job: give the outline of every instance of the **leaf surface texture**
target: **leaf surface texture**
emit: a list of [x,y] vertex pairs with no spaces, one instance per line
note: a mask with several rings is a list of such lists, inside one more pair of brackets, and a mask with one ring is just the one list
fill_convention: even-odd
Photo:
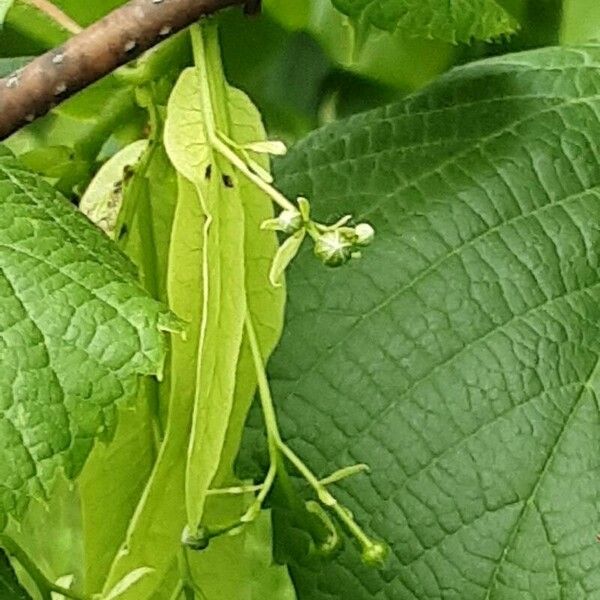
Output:
[[117,401],[134,397],[139,375],[161,374],[165,348],[161,329],[175,327],[174,320],[160,304],[149,297],[137,283],[133,266],[111,243],[58,193],[40,178],[23,169],[8,151],[0,149],[0,197],[3,202],[0,224],[0,348],[2,366],[0,373],[0,512],[20,515],[31,495],[43,495],[48,492],[56,469],[61,467],[70,478],[78,475],[97,438],[108,439],[114,433]]
[[361,565],[357,551],[349,543],[339,559],[325,565],[298,553],[280,529],[278,543],[286,550],[300,599],[405,599],[540,600],[600,598],[600,556],[595,538],[599,506],[600,274],[598,251],[600,240],[600,46],[543,50],[491,59],[459,68],[406,101],[334,124],[306,138],[279,164],[278,180],[288,193],[309,197],[320,220],[330,221],[347,211],[374,224],[378,239],[361,260],[337,272],[327,271],[306,251],[294,263],[289,278],[290,296],[285,334],[270,369],[285,437],[323,474],[351,463],[368,462],[373,474],[341,483],[341,498],[373,535],[388,541],[392,554],[384,570],[376,571]]

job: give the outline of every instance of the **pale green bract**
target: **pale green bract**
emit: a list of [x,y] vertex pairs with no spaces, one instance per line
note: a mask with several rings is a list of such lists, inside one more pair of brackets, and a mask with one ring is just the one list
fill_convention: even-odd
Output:
[[508,12],[495,0],[405,0],[330,0],[338,10],[354,19],[366,22],[379,29],[389,31],[401,29],[408,35],[442,40],[450,42],[467,42],[473,39],[486,40],[514,32],[517,24]]
[[[262,353],[268,357],[279,337],[283,318],[284,291],[270,286],[267,275],[278,245],[274,233],[260,230],[261,223],[274,215],[270,199],[252,183],[238,176],[226,160],[215,157],[206,137],[199,74],[195,68],[183,71],[169,101],[164,143],[178,173],[176,206],[171,230],[166,279],[167,293],[172,310],[186,322],[186,338],[172,337],[168,375],[160,390],[169,396],[169,408],[164,440],[151,478],[129,525],[129,529],[111,568],[104,589],[104,594],[137,567],[146,566],[152,569],[123,595],[123,600],[151,597],[170,598],[180,578],[181,535],[191,512],[193,521],[212,528],[236,523],[252,498],[215,496],[205,510],[208,488],[236,484],[231,468],[238,451],[241,433],[256,385],[256,376],[247,340],[238,331],[247,309],[256,321]],[[187,552],[198,585],[209,599],[226,590],[227,598],[267,597],[288,600],[292,589],[286,570],[263,561],[259,566],[252,551],[246,554],[260,529],[264,536],[264,514],[260,523],[246,525],[238,533],[215,539],[204,552]],[[259,112],[244,94],[225,83],[218,56],[212,54],[210,84],[215,96],[212,100],[222,132],[242,144],[266,139]],[[225,186],[223,175],[229,176],[234,187]],[[211,386],[211,366],[216,366],[213,379],[218,384]],[[264,169],[269,166],[264,157],[258,157]],[[207,228],[207,211],[213,219]]]
[[285,435],[323,474],[351,462],[364,461],[373,469],[370,477],[343,481],[343,499],[369,531],[388,542],[392,552],[384,570],[367,569],[350,544],[335,562],[326,563],[298,554],[291,529],[276,538],[281,554],[287,554],[300,599],[321,600],[419,599],[450,598],[477,600],[600,598],[598,531],[599,466],[600,308],[600,45],[574,49],[549,49],[491,59],[457,69],[406,101],[334,124],[302,141],[279,165],[277,180],[290,195],[309,195],[318,218],[350,212],[374,224],[378,238],[364,257],[339,271],[324,270],[308,251],[302,252],[289,273],[290,298],[285,335],[269,369]]
[[2,201],[0,220],[0,447],[0,523],[7,513],[20,517],[31,495],[45,495],[50,489],[56,469],[62,468],[69,478],[80,472],[96,438],[109,439],[115,429],[117,401],[134,397],[140,375],[161,374],[165,350],[162,330],[176,328],[176,321],[163,306],[149,297],[138,284],[131,263],[92,225],[57,192],[40,178],[23,169],[10,152],[0,147],[0,197]]

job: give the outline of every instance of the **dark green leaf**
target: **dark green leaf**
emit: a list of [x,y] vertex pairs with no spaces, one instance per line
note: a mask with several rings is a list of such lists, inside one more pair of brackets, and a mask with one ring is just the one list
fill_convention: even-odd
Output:
[[30,596],[23,588],[20,584],[9,560],[4,551],[0,549],[0,597],[3,600],[31,600]]
[[349,544],[339,559],[328,566],[294,553],[293,574],[301,599],[390,599],[548,600],[600,598],[600,555],[596,538],[600,497],[599,420],[600,367],[600,45],[574,49],[550,49],[506,56],[465,66],[402,103],[340,122],[306,138],[280,165],[278,182],[291,194],[309,197],[321,221],[350,212],[376,226],[377,239],[361,260],[335,273],[322,268],[306,250],[291,268],[287,327],[270,369],[285,436],[322,474],[354,462],[369,462],[373,474],[343,482],[340,496],[372,534],[388,541],[392,552],[386,567],[379,571],[362,566],[358,551]]

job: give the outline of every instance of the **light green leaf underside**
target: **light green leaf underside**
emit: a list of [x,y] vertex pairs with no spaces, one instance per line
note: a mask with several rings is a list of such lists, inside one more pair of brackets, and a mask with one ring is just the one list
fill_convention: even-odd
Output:
[[600,391],[600,46],[578,49],[550,49],[508,56],[464,66],[404,102],[341,122],[308,137],[280,165],[278,180],[289,193],[307,195],[322,220],[349,212],[374,224],[378,239],[361,260],[338,272],[325,271],[306,251],[295,262],[289,277],[290,297],[286,330],[270,370],[285,435],[323,474],[350,463],[367,462],[373,475],[344,482],[343,498],[372,533],[389,542],[393,554],[382,572],[364,568],[353,548],[347,548],[336,562],[318,566],[298,556],[292,570],[300,598],[314,600],[341,598],[512,600],[600,599],[600,555],[596,541],[600,496],[600,425],[598,395]]
[[594,0],[563,0],[562,9],[562,20],[560,36],[560,40],[562,44],[578,44],[600,40],[600,4]]
[[[169,531],[178,542],[181,530],[173,532],[170,524],[177,519],[181,493],[175,484],[177,468],[185,451],[185,443],[178,445],[174,438],[185,437],[189,416],[176,401],[169,411],[167,395],[160,392],[169,388],[170,367],[167,361],[164,381],[147,380],[141,392],[137,411],[124,416],[114,441],[103,453],[96,451],[82,475],[80,485],[86,561],[85,578],[87,592],[96,592],[104,588],[106,594],[130,573],[143,566],[155,566],[152,560],[173,559],[167,553],[155,551],[173,543]],[[162,124],[156,121],[154,136],[125,188],[122,211],[119,217],[119,227],[126,227],[126,234],[120,237],[120,243],[133,262],[138,266],[140,279],[153,295],[166,301],[167,257],[174,210],[178,196],[177,176],[167,157],[161,142]],[[142,592],[151,574],[146,573],[126,595]],[[112,528],[102,530],[97,524],[109,516]],[[172,449],[168,452],[160,448],[161,433],[165,436],[164,446]],[[171,346],[177,343],[180,335],[170,337]],[[161,578],[164,573],[158,569],[152,575]],[[129,547],[129,553],[118,553],[122,547]],[[105,490],[100,494],[93,484]],[[163,106],[156,106],[157,113]]]
[[[171,390],[165,436],[155,465],[131,522],[120,551],[115,558],[104,586],[105,594],[132,570],[142,567],[149,567],[154,570],[139,581],[133,595],[124,595],[123,600],[151,597],[164,588],[166,595],[179,580],[178,567],[182,533],[186,523],[185,496],[185,477],[187,450],[193,411],[194,386],[196,365],[194,347],[190,340],[197,339],[198,327],[192,316],[199,307],[193,300],[194,283],[201,286],[201,258],[203,239],[201,223],[203,219],[198,198],[192,185],[180,177],[178,195],[169,260],[172,265],[167,284],[172,310],[187,323],[185,339],[174,335],[171,340],[171,369],[167,381]],[[175,288],[179,293],[173,294]]]
[[[215,155],[208,143],[204,126],[203,102],[212,102],[212,98],[204,98],[198,70],[191,68],[183,72],[170,97],[165,132],[165,146],[174,166],[193,184],[205,219],[199,224],[204,228],[204,240],[200,263],[203,288],[199,303],[192,303],[189,308],[199,310],[202,317],[198,340],[191,340],[191,345],[196,351],[192,364],[197,364],[196,373],[191,385],[194,395],[194,412],[188,457],[188,468],[186,478],[186,495],[188,522],[192,531],[199,525],[203,514],[206,493],[217,471],[232,408],[235,386],[235,371],[240,351],[246,308],[244,277],[244,213],[242,204],[236,187],[227,187],[222,180],[223,175],[229,176],[226,162]],[[216,91],[214,106],[218,106],[217,101],[227,103],[228,99]]]
[[452,42],[467,42],[472,39],[489,40],[515,31],[517,23],[496,0],[330,0],[338,10],[354,19],[368,23],[379,29],[390,31],[401,29],[409,35],[437,39]]
[[137,283],[130,263],[109,241],[50,186],[21,167],[9,152],[0,149],[0,196],[2,203],[0,222],[0,423],[0,513],[21,514],[30,496],[47,493],[57,467],[62,467],[70,478],[79,473],[97,437],[108,438],[114,432],[117,400],[134,396],[139,375],[161,373],[165,342],[159,328],[174,326],[161,305],[149,298]]
[[[189,399],[194,390],[176,384],[193,368],[188,356],[184,359],[179,350],[184,341],[181,336],[170,336],[170,356],[165,379],[160,386],[161,412],[165,420],[163,440],[153,468],[128,524],[126,534],[119,541],[120,548],[113,560],[104,584],[103,593],[107,593],[131,572],[142,567],[153,569],[137,582],[136,586],[123,595],[122,600],[152,597],[160,590],[168,597],[179,580],[178,563],[181,536],[185,521],[184,481],[187,444],[192,413]],[[184,321],[187,338],[194,333],[189,323],[189,312],[194,307],[187,304],[185,295],[170,296],[171,276],[168,263],[180,260],[179,249],[183,247],[190,252],[184,268],[193,266],[201,247],[201,231],[197,230],[194,220],[186,220],[187,229],[181,230],[181,206],[197,206],[197,198],[189,184],[185,185],[172,166],[160,141],[158,147],[148,149],[154,156],[149,156],[145,174],[138,173],[126,195],[131,209],[138,208],[128,219],[133,225],[132,237],[126,242],[126,249],[142,267],[147,284],[155,287],[160,296],[168,296],[171,310]],[[152,248],[149,238],[154,240],[158,248]]]

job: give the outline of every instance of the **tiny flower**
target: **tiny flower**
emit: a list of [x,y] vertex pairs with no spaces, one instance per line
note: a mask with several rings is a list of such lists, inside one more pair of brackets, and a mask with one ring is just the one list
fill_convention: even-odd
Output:
[[193,550],[199,551],[207,548],[210,541],[210,537],[206,529],[202,527],[199,527],[195,534],[192,534],[187,526],[186,527],[182,535],[182,539],[181,540],[182,544]]
[[371,244],[374,238],[375,234],[375,230],[370,224],[366,223],[360,223],[354,228],[355,236],[355,241],[356,245],[361,246],[367,246]]
[[269,219],[263,222],[261,226],[262,229],[280,231],[289,235],[293,234],[301,230],[304,225],[304,221],[299,211],[295,210],[282,210],[276,218]]
[[277,218],[278,224],[281,231],[287,234],[292,234],[300,230],[303,225],[303,220],[299,211],[284,210],[279,213]]
[[351,257],[353,249],[353,243],[341,232],[337,230],[323,233],[316,241],[314,251],[316,256],[326,265],[332,267],[337,267],[342,265],[348,261]]
[[379,567],[383,566],[388,554],[388,549],[384,544],[377,542],[373,542],[364,547],[361,557],[363,563],[369,566]]

